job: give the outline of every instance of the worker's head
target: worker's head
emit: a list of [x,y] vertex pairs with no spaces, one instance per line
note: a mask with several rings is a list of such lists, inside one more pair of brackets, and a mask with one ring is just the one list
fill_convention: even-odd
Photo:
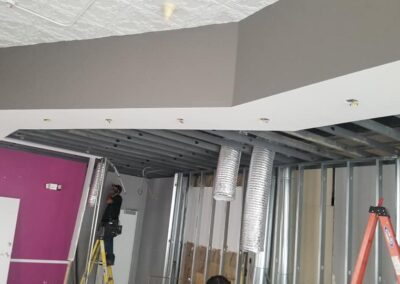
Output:
[[117,195],[121,193],[122,191],[122,187],[120,185],[116,184],[112,184],[112,190],[113,194]]
[[206,284],[230,284],[230,281],[226,278],[224,276],[218,275],[216,276],[212,276],[214,277],[209,278]]

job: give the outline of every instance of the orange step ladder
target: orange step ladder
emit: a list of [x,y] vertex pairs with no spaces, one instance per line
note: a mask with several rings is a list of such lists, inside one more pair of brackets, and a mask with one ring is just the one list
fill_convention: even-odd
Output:
[[400,284],[400,250],[398,245],[393,227],[390,220],[390,217],[386,208],[382,207],[383,203],[383,199],[379,199],[378,206],[371,206],[369,210],[370,215],[368,221],[366,229],[352,278],[351,284],[362,284],[367,264],[371,249],[372,244],[374,237],[377,224],[378,220],[380,222],[386,244],[389,251],[392,262],[395,272],[397,283]]

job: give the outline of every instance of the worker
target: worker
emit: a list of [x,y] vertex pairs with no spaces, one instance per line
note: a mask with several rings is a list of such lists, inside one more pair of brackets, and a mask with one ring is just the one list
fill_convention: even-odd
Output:
[[118,231],[119,225],[119,219],[120,211],[122,203],[122,197],[119,195],[122,191],[122,187],[116,184],[112,184],[111,189],[106,201],[107,205],[102,218],[102,226],[104,229],[104,234],[103,238],[105,247],[107,264],[109,266],[114,265],[115,259],[113,248],[114,237],[121,233]]
[[218,276],[214,276],[210,278],[209,278],[206,284],[230,284],[230,281],[228,279],[221,275],[216,275]]

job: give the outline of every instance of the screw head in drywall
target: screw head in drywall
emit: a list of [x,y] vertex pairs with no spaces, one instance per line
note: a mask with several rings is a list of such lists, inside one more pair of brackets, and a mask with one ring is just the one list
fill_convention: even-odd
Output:
[[43,122],[51,122],[51,119],[49,118],[43,118]]
[[269,123],[270,121],[270,119],[263,117],[259,118],[259,121],[265,123]]
[[356,99],[347,99],[346,101],[349,105],[351,107],[358,107],[359,105],[359,101]]

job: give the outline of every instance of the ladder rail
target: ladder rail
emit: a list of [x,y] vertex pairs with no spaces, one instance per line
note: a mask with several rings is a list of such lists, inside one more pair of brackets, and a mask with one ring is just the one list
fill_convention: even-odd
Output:
[[362,284],[368,262],[368,260],[373,242],[378,221],[381,225],[381,227],[388,251],[390,255],[396,276],[396,282],[400,284],[400,250],[396,238],[395,232],[392,225],[391,220],[386,208],[382,207],[383,199],[379,199],[377,207],[370,207],[370,214],[358,257],[352,278],[351,284]]
[[364,235],[364,238],[362,242],[359,254],[357,258],[356,264],[351,282],[351,284],[362,284],[366,269],[373,241],[375,235],[376,227],[378,220],[378,216],[375,214],[370,214],[367,225]]
[[400,283],[400,250],[395,236],[395,232],[390,220],[390,216],[380,216],[379,219],[385,240],[387,248],[389,252],[394,269],[397,281],[397,283]]
[[106,284],[114,284],[114,282],[112,270],[112,266],[107,265],[106,255],[105,248],[104,240],[102,239],[97,239],[93,247],[92,252],[89,259],[90,261],[89,265],[86,269],[81,279],[80,284],[84,284],[86,279],[87,280],[89,276],[92,272],[96,261],[102,266],[103,276],[103,283]]

